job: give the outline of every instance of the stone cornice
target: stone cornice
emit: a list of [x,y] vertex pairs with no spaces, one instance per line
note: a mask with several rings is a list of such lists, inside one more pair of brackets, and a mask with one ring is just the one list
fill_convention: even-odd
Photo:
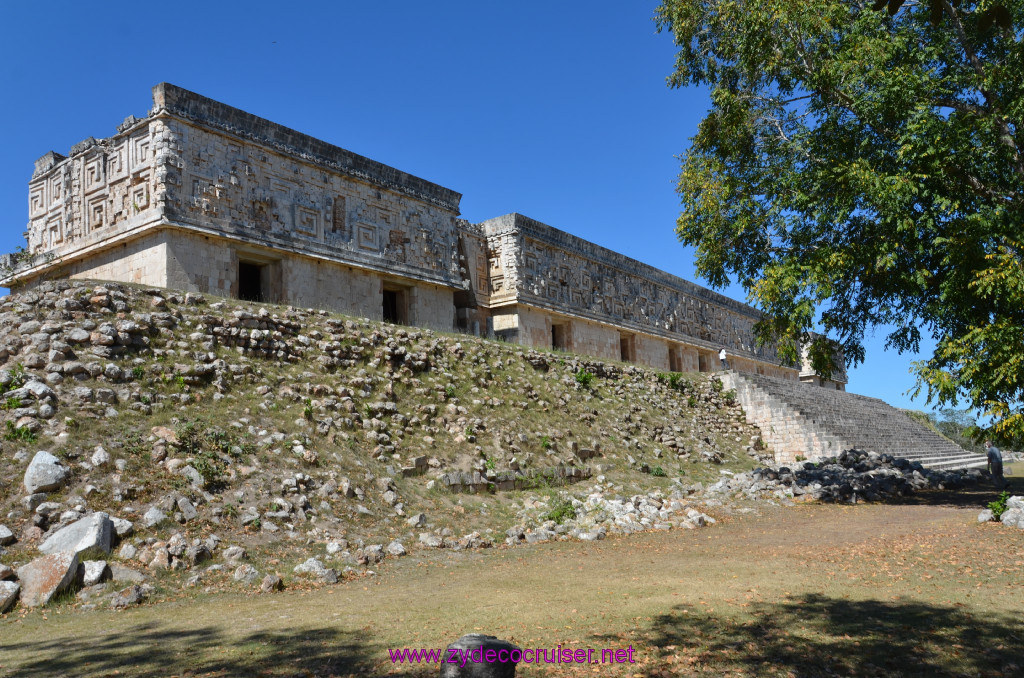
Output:
[[462,194],[276,123],[168,83],[160,83],[153,88],[154,108],[149,115],[156,117],[164,114],[180,118],[201,126],[231,134],[325,167],[337,172],[422,200],[458,215]]

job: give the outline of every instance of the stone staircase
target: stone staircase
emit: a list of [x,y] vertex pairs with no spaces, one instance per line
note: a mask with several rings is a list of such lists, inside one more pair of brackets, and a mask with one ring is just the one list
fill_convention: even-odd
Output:
[[766,443],[773,449],[777,463],[794,463],[798,457],[814,460],[837,455],[844,450],[853,448],[887,454],[920,462],[923,466],[937,470],[986,467],[986,456],[967,451],[879,399],[778,378],[728,371],[719,374],[726,389],[734,389],[749,422],[758,426]]

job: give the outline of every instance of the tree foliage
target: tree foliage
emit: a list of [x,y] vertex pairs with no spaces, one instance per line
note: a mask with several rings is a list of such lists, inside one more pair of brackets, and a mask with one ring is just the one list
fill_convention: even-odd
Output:
[[[678,187],[684,207],[676,229],[681,241],[697,247],[697,272],[718,287],[736,278],[767,317],[757,328],[761,340],[778,341],[790,360],[815,328],[839,343],[849,363],[862,362],[865,333],[885,327],[888,348],[915,352],[926,334],[936,338],[937,349],[930,359],[914,364],[919,388],[940,404],[966,403],[993,416],[996,432],[1009,436],[1024,433],[1024,251],[1022,121],[1024,117],[1024,57],[1019,26],[1024,26],[1024,1],[894,0],[890,2],[839,0],[665,0],[656,13],[660,29],[672,32],[679,49],[670,85],[710,87],[712,106],[683,158]],[[832,352],[819,340],[810,354],[817,367],[827,373]]]

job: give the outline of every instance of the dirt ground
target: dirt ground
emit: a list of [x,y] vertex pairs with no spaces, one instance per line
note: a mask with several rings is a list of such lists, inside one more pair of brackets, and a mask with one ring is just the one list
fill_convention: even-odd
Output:
[[[393,665],[387,649],[441,647],[467,632],[488,632],[527,648],[632,649],[633,664],[521,664],[517,675],[952,676],[1024,676],[1024,531],[975,520],[980,507],[997,495],[989,486],[966,493],[929,493],[899,503],[849,506],[807,504],[789,508],[765,507],[747,514],[720,515],[719,524],[701,530],[643,534],[591,543],[566,542],[482,552],[417,552],[369,577],[318,590],[291,590],[276,595],[193,595],[122,612],[86,612],[66,606],[0,620],[0,676],[259,676],[438,675],[437,665]],[[1024,494],[1020,464],[1011,478],[1015,493]]]

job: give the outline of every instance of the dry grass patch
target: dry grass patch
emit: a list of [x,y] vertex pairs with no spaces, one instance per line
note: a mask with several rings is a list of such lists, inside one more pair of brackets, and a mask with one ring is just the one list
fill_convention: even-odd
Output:
[[161,676],[174,675],[247,676],[436,675],[436,667],[394,667],[388,659],[387,648],[442,646],[466,632],[490,632],[525,647],[614,648],[634,646],[639,664],[618,666],[521,666],[519,675],[657,675],[889,675],[923,676],[1012,675],[1022,669],[1024,589],[1018,577],[1024,562],[1019,533],[994,524],[976,524],[973,510],[934,506],[875,505],[850,507],[810,505],[724,519],[715,528],[690,532],[654,533],[593,543],[562,543],[478,553],[424,552],[385,567],[379,577],[353,580],[335,588],[267,596],[218,595],[118,613],[54,611],[4,621],[1,675]]

